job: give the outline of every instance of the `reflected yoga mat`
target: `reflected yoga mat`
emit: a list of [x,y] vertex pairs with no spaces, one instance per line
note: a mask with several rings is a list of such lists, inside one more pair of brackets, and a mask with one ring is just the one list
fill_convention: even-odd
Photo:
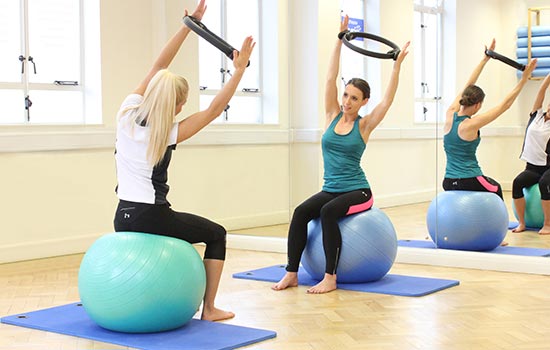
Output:
[[180,349],[193,350],[218,349],[233,349],[245,346],[268,339],[276,337],[276,333],[272,331],[238,326],[214,322],[193,319],[182,327],[171,331],[156,333],[134,334],[114,332],[102,328],[89,318],[81,304],[75,303],[1,318],[2,323],[84,338],[139,349],[171,350]]
[[[520,224],[517,222],[511,221],[510,223],[509,221],[508,229],[510,229],[510,230],[515,228]],[[526,231],[537,231],[537,232],[542,228],[540,227],[526,227]]]
[[[459,281],[442,279],[408,276],[389,274],[379,280],[367,283],[338,283],[338,289],[366,292],[404,296],[423,296],[429,294],[448,288],[459,285]],[[285,265],[275,265],[273,266],[233,274],[234,278],[254,280],[270,282],[278,282],[285,274]],[[312,279],[307,272],[300,268],[298,272],[299,285],[309,286],[317,284],[319,281]]]
[[[490,251],[486,251],[489,253],[526,256],[531,256],[550,257],[550,249],[534,248],[521,247],[511,246],[500,246]],[[404,247],[421,248],[436,249],[434,242],[430,240],[398,240],[398,246]]]

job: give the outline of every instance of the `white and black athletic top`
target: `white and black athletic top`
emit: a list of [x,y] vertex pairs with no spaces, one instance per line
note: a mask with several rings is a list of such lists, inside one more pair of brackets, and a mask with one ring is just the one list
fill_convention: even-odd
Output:
[[545,121],[546,113],[540,109],[532,113],[531,113],[526,130],[522,151],[520,158],[528,163],[538,166],[546,166],[550,165],[550,121]]
[[[133,202],[153,204],[168,204],[166,197],[169,189],[167,182],[167,171],[172,151],[176,148],[178,128],[178,122],[174,123],[169,138],[169,145],[162,161],[152,168],[147,158],[147,152],[149,140],[149,128],[131,122],[135,110],[131,110],[120,117],[117,124],[116,145],[115,155],[118,185],[116,191],[119,199]],[[123,102],[120,110],[133,105],[138,105],[143,101],[143,96],[136,94],[130,94]]]

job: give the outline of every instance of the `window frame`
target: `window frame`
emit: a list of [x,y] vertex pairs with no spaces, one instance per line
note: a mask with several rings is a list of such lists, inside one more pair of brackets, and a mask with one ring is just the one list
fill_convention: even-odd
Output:
[[[70,117],[62,121],[53,119],[33,118],[33,107],[26,108],[24,99],[21,103],[22,117],[15,120],[0,120],[0,127],[7,128],[29,128],[33,126],[76,126],[97,125],[102,123],[101,106],[101,82],[100,71],[101,67],[99,41],[95,36],[99,37],[99,0],[78,0],[78,41],[76,50],[79,56],[78,60],[77,85],[56,84],[55,82],[32,82],[34,67],[28,59],[32,54],[30,13],[32,4],[27,0],[18,0],[20,37],[20,55],[25,58],[21,63],[24,70],[17,81],[0,81],[0,90],[16,90],[20,92],[23,99],[29,96],[31,101],[33,100],[32,92],[44,92],[48,91],[78,93],[79,107],[77,111],[69,110]],[[44,69],[39,65],[41,61],[37,60],[36,65],[37,70]],[[91,84],[89,85],[86,77],[90,77]]]
[[[373,83],[379,83],[379,78],[374,74],[370,74],[370,72],[377,69],[370,66],[378,63],[371,63],[363,56],[351,50],[343,45],[340,54],[340,71],[339,73],[342,91],[344,90],[348,81],[353,78],[359,78],[366,79],[367,75],[370,77],[368,83],[372,86]],[[348,76],[344,76],[351,71],[346,69],[346,57],[356,57],[356,60],[361,60],[362,64],[360,65],[359,74],[351,74]],[[368,0],[355,0],[362,2],[361,14],[362,18],[360,18],[363,22],[363,32],[369,32],[366,27],[369,23],[367,15],[367,10]],[[355,14],[345,13],[345,0],[342,0],[340,5],[341,11],[341,15],[347,15],[351,18],[356,19]],[[361,115],[365,115],[369,113],[373,107],[369,104],[360,108],[359,113]],[[361,38],[356,39],[363,43],[359,45],[366,49],[366,41]],[[351,26],[351,22],[348,26],[348,30]],[[338,96],[339,101],[342,96]]]
[[[436,91],[428,95],[425,93],[424,86],[426,80],[425,64],[421,64],[420,82],[414,78],[414,102],[415,106],[414,111],[414,122],[423,124],[432,123],[437,123],[444,120],[442,92],[443,94],[443,68],[443,31],[444,25],[443,21],[444,15],[444,4],[443,0],[437,0],[437,6],[424,5],[424,0],[414,0],[414,12],[418,12],[421,17],[421,24],[425,23],[423,20],[424,15],[436,15],[437,28],[436,33],[437,38],[436,47],[436,72],[435,87],[428,87]],[[424,29],[416,27],[416,21],[414,21],[414,31],[420,30],[421,43],[416,47],[419,52],[415,55],[415,59],[419,59],[421,62],[425,62],[424,57],[428,54],[426,51],[426,34]],[[426,114],[418,115],[416,107],[419,102],[425,109],[427,104],[434,104],[436,110],[434,119],[426,119]],[[422,91],[420,98],[417,94],[419,84]]]
[[[250,63],[258,65],[258,87],[249,88],[241,86],[242,82],[234,93],[233,97],[250,97],[257,98],[259,102],[258,106],[259,114],[254,122],[238,120],[238,118],[232,120],[230,116],[231,108],[224,110],[224,112],[212,122],[212,125],[254,125],[273,124],[270,122],[266,121],[264,110],[264,100],[265,96],[263,87],[264,83],[264,62],[262,53],[263,49],[258,51],[259,62]],[[201,110],[206,108],[209,103],[209,99],[203,102],[203,98],[207,96],[212,97],[216,96],[223,87],[225,82],[230,78],[230,74],[225,73],[231,71],[231,60],[225,56],[222,52],[218,52],[220,59],[220,88],[206,88],[199,83],[199,105]],[[220,16],[219,20],[221,33],[216,33],[225,40],[228,30],[227,12],[228,0],[220,0]],[[260,42],[263,35],[263,24],[262,17],[264,12],[261,0],[256,0],[258,10],[256,18],[258,19],[258,37],[255,42]],[[228,107],[235,103],[234,98],[229,102]],[[199,46],[199,61],[201,55]],[[201,80],[199,70],[199,81]],[[245,89],[252,89],[246,92]]]

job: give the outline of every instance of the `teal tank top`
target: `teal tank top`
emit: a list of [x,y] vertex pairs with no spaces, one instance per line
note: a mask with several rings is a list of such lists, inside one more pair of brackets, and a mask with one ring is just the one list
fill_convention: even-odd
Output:
[[451,129],[444,137],[444,148],[447,160],[446,167],[445,178],[471,178],[483,175],[477,160],[476,153],[477,148],[481,140],[479,131],[476,139],[472,141],[466,141],[460,138],[458,134],[458,128],[460,123],[464,120],[470,118],[470,116],[460,116],[455,112]]
[[360,164],[361,158],[366,146],[360,132],[359,124],[360,116],[355,120],[353,128],[348,134],[344,135],[337,134],[334,129],[338,122],[342,116],[341,112],[332,122],[322,137],[322,150],[324,166],[324,184],[322,190],[327,192],[336,193],[347,192],[359,189],[370,188],[369,184],[363,171]]

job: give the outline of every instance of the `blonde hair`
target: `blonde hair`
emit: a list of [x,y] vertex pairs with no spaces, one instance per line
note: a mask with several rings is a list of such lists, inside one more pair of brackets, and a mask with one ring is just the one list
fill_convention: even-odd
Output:
[[135,110],[133,116],[129,121],[133,125],[137,124],[142,126],[145,121],[145,126],[149,128],[150,133],[147,154],[149,161],[153,166],[158,164],[163,158],[169,142],[169,138],[172,127],[175,120],[176,109],[179,104],[186,101],[189,88],[188,83],[185,78],[174,74],[164,69],[157,72],[150,81],[145,91],[142,103],[135,106],[129,106],[118,115],[122,115],[130,110]]

